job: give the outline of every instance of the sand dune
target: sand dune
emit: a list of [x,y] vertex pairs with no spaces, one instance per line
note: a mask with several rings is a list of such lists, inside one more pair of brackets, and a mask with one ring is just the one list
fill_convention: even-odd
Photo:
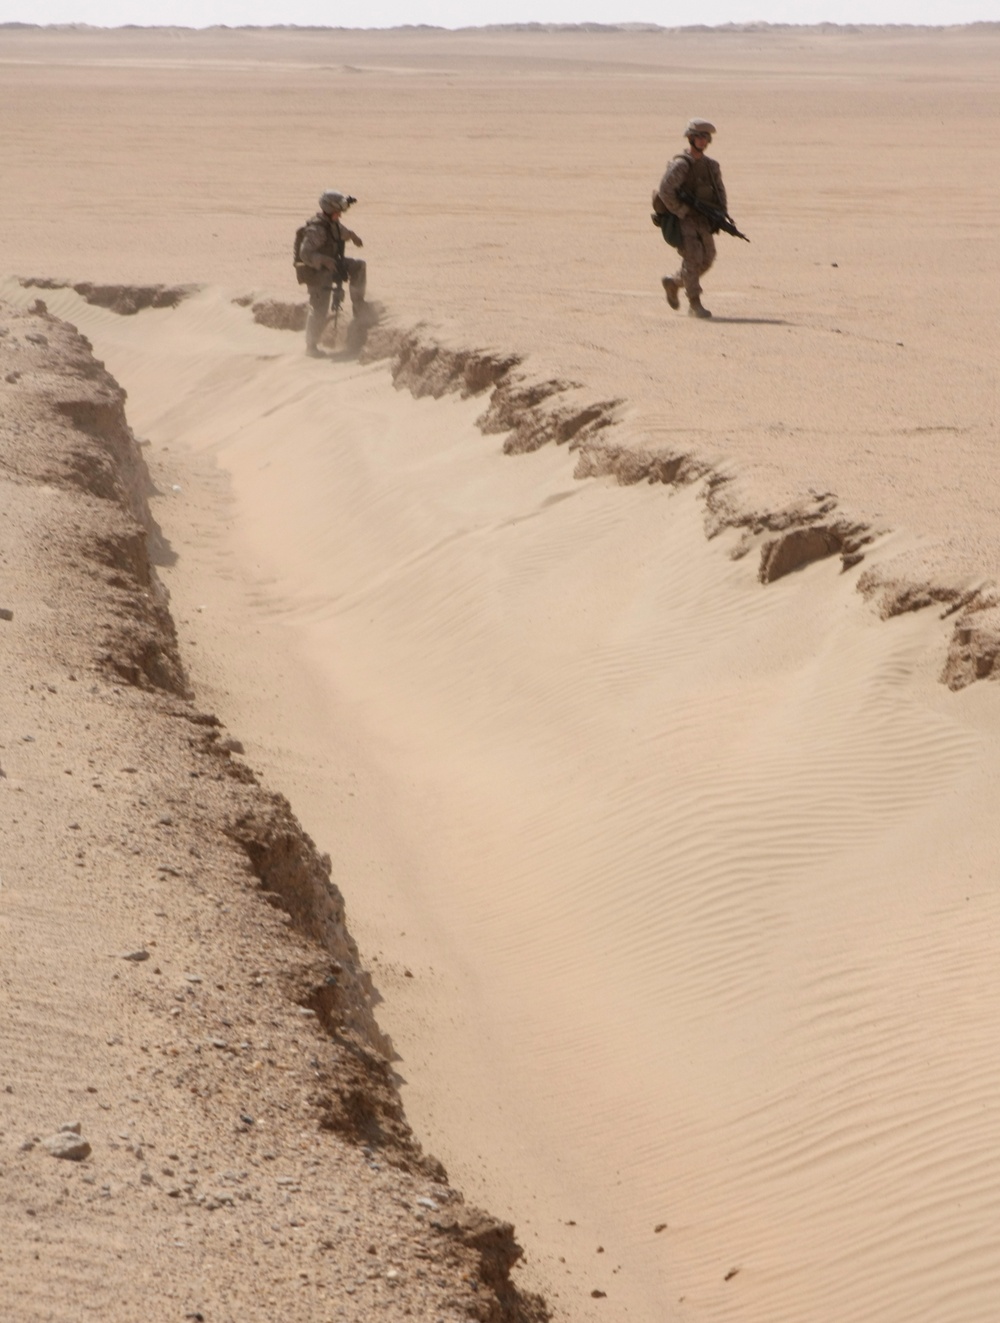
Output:
[[[154,511],[179,558],[165,571],[194,682],[332,855],[362,952],[371,963],[413,1126],[467,1192],[515,1222],[530,1254],[522,1279],[545,1293],[560,1319],[823,1320],[993,1320],[999,1284],[995,1005],[998,935],[993,891],[1000,726],[995,684],[950,691],[940,683],[956,623],[938,608],[882,618],[857,589],[862,574],[958,592],[990,580],[998,564],[992,466],[995,327],[984,293],[997,269],[985,220],[995,212],[995,68],[973,34],[783,34],[619,36],[596,52],[584,34],[554,34],[540,56],[530,34],[352,34],[309,47],[300,34],[177,35],[163,69],[164,34],[122,36],[98,78],[77,38],[64,37],[83,93],[112,85],[128,105],[143,84],[164,180],[184,198],[153,262],[142,238],[148,207],[105,161],[91,168],[130,218],[96,193],[64,247],[17,209],[32,274],[204,283],[176,307],[122,318],[63,289],[44,292],[49,309],[79,326],[129,393],[129,415],[159,482]],[[408,329],[436,305],[421,333],[444,346],[519,354],[526,380],[561,380],[615,413],[609,444],[698,457],[734,480],[743,516],[823,492],[875,534],[857,567],[831,557],[763,587],[757,573],[766,520],[705,534],[708,479],[677,486],[574,477],[579,456],[555,445],[513,456],[477,426],[488,398],[418,398],[393,387],[385,361],[307,362],[297,336],[256,324],[234,294],[295,296],[281,284],[292,193],[311,196],[315,157],[251,106],[264,94],[300,125],[323,80],[349,63],[369,90],[342,94],[335,166],[375,195],[364,234],[393,324]],[[753,245],[726,248],[711,280],[717,325],[672,321],[657,287],[662,256],[633,224],[666,149],[663,119],[717,106],[730,128],[717,146]],[[181,157],[207,123],[256,127],[272,177],[244,212],[238,170],[212,145],[186,180]],[[927,218],[929,174],[962,235],[956,251]],[[39,89],[40,45],[7,46],[22,87]],[[955,104],[982,132],[975,150],[954,145]],[[193,120],[168,146],[165,113],[183,104]],[[91,107],[87,123],[105,150],[118,132]],[[25,305],[38,294],[8,279],[0,293]]]

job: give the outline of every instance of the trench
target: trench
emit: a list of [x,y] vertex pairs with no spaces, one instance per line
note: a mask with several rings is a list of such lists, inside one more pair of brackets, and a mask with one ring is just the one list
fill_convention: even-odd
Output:
[[215,291],[125,320],[61,290],[48,306],[83,329],[129,394],[129,415],[159,484],[151,505],[178,559],[163,568],[191,678],[332,859],[353,932],[371,969],[411,1124],[468,1196],[515,1222],[530,1259],[522,1277],[568,1318],[759,1320],[914,1318],[989,1319],[995,1297],[995,1113],[976,1107],[992,1068],[989,1008],[974,1009],[1000,953],[986,868],[990,795],[1000,781],[995,697],[985,686],[953,696],[938,684],[949,628],[928,612],[879,622],[831,558],[762,588],[752,558],[733,559],[735,530],[706,541],[704,490],[576,479],[566,450],[551,445],[514,456],[477,427],[482,398],[417,398],[393,388],[383,364],[305,362],[285,333],[259,326]]

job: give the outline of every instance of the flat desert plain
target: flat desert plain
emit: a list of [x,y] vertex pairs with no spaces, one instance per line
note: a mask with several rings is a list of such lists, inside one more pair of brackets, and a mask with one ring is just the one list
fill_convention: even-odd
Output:
[[[1000,546],[996,469],[1000,183],[1000,27],[607,31],[2,30],[0,38],[2,298],[76,324],[128,394],[127,413],[156,482],[151,509],[175,555],[160,562],[191,684],[332,858],[415,1131],[467,1195],[515,1224],[528,1257],[518,1280],[545,1295],[556,1319],[768,1323],[994,1323],[1000,1298],[1000,885],[1000,690],[992,678]],[[302,301],[291,269],[291,238],[328,186],[352,193],[377,314],[364,347],[311,361],[273,308]],[[751,243],[720,235],[702,323],[667,308],[659,278],[677,265],[649,221],[649,197],[691,116],[711,118],[732,212]],[[176,305],[123,316],[74,292],[76,283],[192,286]],[[373,1317],[334,1292],[323,1317]],[[261,1296],[240,1318],[276,1317]]]

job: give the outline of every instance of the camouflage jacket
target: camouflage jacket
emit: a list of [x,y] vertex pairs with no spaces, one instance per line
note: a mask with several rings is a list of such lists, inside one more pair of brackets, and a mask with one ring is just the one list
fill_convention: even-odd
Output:
[[332,270],[330,262],[323,259],[331,259],[336,262],[343,257],[345,242],[357,240],[357,235],[341,223],[322,212],[317,212],[306,225],[299,250],[299,262],[319,270]]
[[654,197],[654,206],[659,198],[660,210],[664,208],[682,219],[697,215],[691,208],[677,197],[678,190],[687,191],[700,200],[728,212],[727,197],[718,162],[708,157],[695,160],[688,150],[674,157],[669,163]]

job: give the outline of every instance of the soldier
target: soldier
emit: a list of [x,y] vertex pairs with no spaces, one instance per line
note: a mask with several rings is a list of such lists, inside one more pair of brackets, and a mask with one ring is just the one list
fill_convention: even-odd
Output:
[[716,248],[711,223],[677,195],[682,191],[727,213],[728,207],[719,163],[704,154],[717,129],[705,119],[691,119],[685,131],[689,147],[669,162],[656,194],[661,207],[677,216],[682,227],[681,266],[676,275],[663,277],[662,282],[669,307],[679,309],[679,289],[683,286],[689,302],[689,315],[708,319],[712,313],[701,304],[701,276],[707,272],[715,260]]
[[335,190],[326,190],[319,199],[320,210],[305,226],[298,252],[297,267],[308,285],[310,309],[306,327],[306,353],[312,357],[324,357],[318,344],[328,319],[334,282],[348,280],[354,317],[361,315],[365,306],[366,278],[366,261],[344,256],[347,240],[359,247],[363,246],[361,238],[342,223],[341,216],[356,199]]

